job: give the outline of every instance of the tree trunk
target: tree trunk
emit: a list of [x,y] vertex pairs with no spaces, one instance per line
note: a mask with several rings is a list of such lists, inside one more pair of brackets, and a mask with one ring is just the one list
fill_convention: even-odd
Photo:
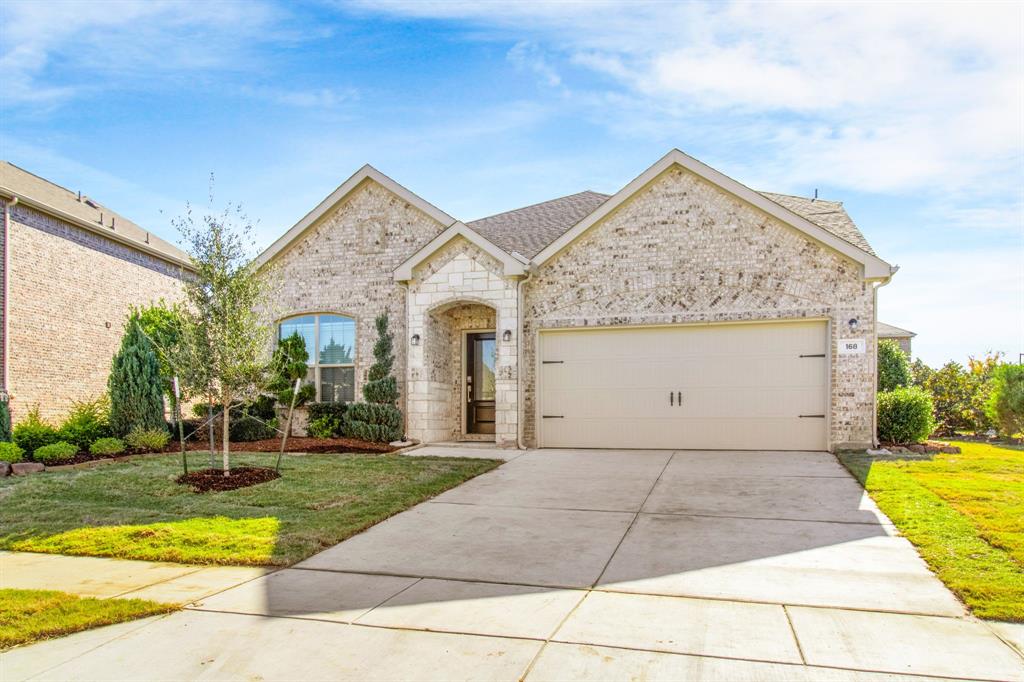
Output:
[[224,476],[230,476],[229,447],[229,418],[230,403],[223,404],[222,439],[222,467]]

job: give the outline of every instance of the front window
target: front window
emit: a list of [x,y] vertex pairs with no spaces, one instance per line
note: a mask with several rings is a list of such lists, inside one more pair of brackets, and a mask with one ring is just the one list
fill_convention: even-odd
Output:
[[297,333],[304,339],[308,357],[309,370],[306,378],[317,387],[317,402],[350,402],[354,400],[355,356],[355,320],[344,316],[329,314],[311,314],[286,319],[279,324],[279,340]]

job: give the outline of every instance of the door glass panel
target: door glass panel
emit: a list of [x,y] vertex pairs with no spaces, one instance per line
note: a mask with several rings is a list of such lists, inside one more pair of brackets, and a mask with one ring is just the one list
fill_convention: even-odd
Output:
[[354,367],[320,367],[320,400],[324,402],[350,402],[354,400]]
[[496,344],[494,339],[478,339],[475,342],[473,384],[475,392],[474,399],[486,401],[495,400],[496,395],[495,386]]

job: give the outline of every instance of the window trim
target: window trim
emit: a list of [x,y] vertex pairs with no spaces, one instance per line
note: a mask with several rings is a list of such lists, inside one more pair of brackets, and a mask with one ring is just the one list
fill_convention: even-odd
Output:
[[[281,326],[290,320],[310,316],[314,318],[313,351],[306,365],[313,370],[313,381],[316,391],[315,402],[322,402],[321,387],[321,368],[353,368],[353,397],[351,401],[339,401],[347,403],[355,402],[357,393],[358,373],[355,369],[358,365],[358,344],[360,320],[358,316],[350,313],[328,310],[313,309],[295,312],[280,318],[276,321],[277,331],[275,338],[275,349],[281,338]],[[352,357],[352,363],[332,363],[320,364],[319,359],[320,317],[325,315],[346,318],[353,321],[355,335],[353,340]]]

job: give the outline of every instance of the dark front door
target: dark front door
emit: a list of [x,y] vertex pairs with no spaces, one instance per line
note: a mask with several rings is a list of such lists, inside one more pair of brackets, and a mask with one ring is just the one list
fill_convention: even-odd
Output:
[[489,332],[468,334],[466,353],[466,398],[467,402],[466,419],[466,432],[472,434],[495,434],[495,370],[496,352],[495,333]]

